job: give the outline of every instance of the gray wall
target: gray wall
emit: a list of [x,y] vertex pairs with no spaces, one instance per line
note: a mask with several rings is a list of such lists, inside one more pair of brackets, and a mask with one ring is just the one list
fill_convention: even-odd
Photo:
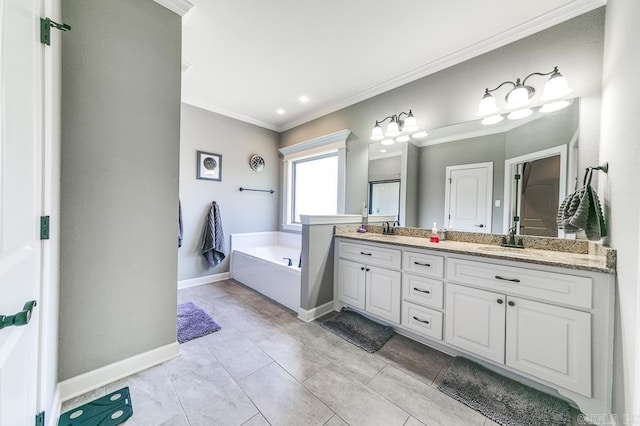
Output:
[[301,308],[308,310],[318,307],[333,300],[334,244],[333,246],[334,225],[302,225],[302,259],[301,282]]
[[[465,164],[488,162],[493,162],[493,198],[502,199],[504,184],[505,134],[495,134],[424,147],[420,149],[420,160],[419,187],[421,203],[419,209],[419,219],[418,226],[424,228],[430,228],[435,221],[439,228],[449,228],[449,221],[444,219],[446,167]],[[502,233],[502,207],[498,208],[493,207],[492,233]]]
[[369,165],[369,172],[368,170],[369,181],[391,180],[400,178],[401,170],[401,165],[402,155],[397,155],[395,156],[370,160]]
[[[279,190],[279,171],[281,162],[278,157],[278,133],[194,107],[183,103],[182,110],[180,157],[180,196],[182,207],[184,230],[183,246],[178,250],[178,280],[184,280],[229,271],[230,233],[273,231],[278,230],[278,193],[240,192],[238,187]],[[213,269],[199,253],[203,224],[212,201],[216,201],[220,208],[226,243],[227,258]],[[198,150],[222,155],[222,182],[196,179],[196,154]],[[266,166],[262,172],[254,172],[249,166],[249,159],[254,154],[260,154],[265,160]]]
[[633,83],[640,74],[640,28],[637,19],[640,14],[640,2],[623,0],[609,0],[607,8],[602,108],[602,141],[600,146],[601,160],[609,162],[609,174],[600,173],[600,192],[604,198],[605,214],[608,218],[610,235],[607,242],[617,250],[617,301],[615,317],[614,374],[614,412],[620,415],[634,413],[636,422],[640,411],[640,372],[638,347],[639,327],[638,320],[640,272],[638,268],[640,261],[640,225],[638,215],[640,211],[640,200],[636,175],[640,153],[640,122],[637,117],[640,110],[640,86]]
[[[353,131],[347,143],[347,176],[346,213],[356,214],[360,212],[361,202],[367,199],[367,169],[368,157],[365,152],[374,120],[412,108],[420,127],[431,129],[477,119],[475,114],[485,87],[526,75],[534,71],[547,71],[557,64],[574,90],[573,94],[581,99],[581,122],[580,166],[597,163],[598,149],[604,22],[604,7],[457,65],[284,132],[281,138],[281,147],[287,146],[347,128]],[[535,86],[541,87],[545,79],[534,81]]]
[[61,235],[61,264],[59,362],[59,379],[64,380],[176,341],[176,307],[178,165],[180,110],[181,18],[150,0],[63,0],[61,17],[74,28],[62,37],[62,70]]

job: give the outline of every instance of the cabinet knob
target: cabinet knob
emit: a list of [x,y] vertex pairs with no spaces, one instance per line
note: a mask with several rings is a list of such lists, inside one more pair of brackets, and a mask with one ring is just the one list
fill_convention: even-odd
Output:
[[499,304],[503,304],[504,303],[502,299],[497,299],[497,303]]
[[515,306],[515,302],[513,301],[509,301],[508,304],[510,306]]
[[370,271],[370,269],[368,268],[366,268],[366,271]]
[[365,267],[361,267],[361,270],[364,271],[365,269]]

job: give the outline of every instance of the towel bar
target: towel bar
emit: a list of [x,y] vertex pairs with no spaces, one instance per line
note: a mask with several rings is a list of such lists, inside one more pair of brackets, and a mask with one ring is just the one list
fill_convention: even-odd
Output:
[[253,189],[240,187],[239,189],[241,192],[244,191],[264,192],[267,192],[272,194],[276,191],[272,189],[271,190]]

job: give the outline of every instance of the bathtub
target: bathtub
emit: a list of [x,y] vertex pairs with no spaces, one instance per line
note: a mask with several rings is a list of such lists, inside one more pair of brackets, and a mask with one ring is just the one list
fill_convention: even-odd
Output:
[[[254,233],[231,234],[231,259],[230,272],[232,278],[253,289],[296,312],[300,311],[301,271],[298,267],[301,251],[301,234],[295,234],[279,232],[261,232]],[[293,266],[288,266],[288,261],[282,258],[290,258]]]

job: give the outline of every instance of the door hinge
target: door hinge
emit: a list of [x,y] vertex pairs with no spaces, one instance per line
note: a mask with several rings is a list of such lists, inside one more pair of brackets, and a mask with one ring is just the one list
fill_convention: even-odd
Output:
[[54,21],[48,18],[40,18],[40,33],[41,43],[50,46],[51,44],[51,27],[63,31],[67,31],[72,29],[69,25],[63,23],[61,24]]
[[39,413],[38,413],[35,418],[35,425],[38,426],[44,426],[45,424],[45,412],[43,411]]
[[48,216],[41,216],[40,219],[40,240],[48,240],[49,238],[50,221],[50,217]]
[[449,182],[451,185],[452,181],[452,178],[449,178]]

